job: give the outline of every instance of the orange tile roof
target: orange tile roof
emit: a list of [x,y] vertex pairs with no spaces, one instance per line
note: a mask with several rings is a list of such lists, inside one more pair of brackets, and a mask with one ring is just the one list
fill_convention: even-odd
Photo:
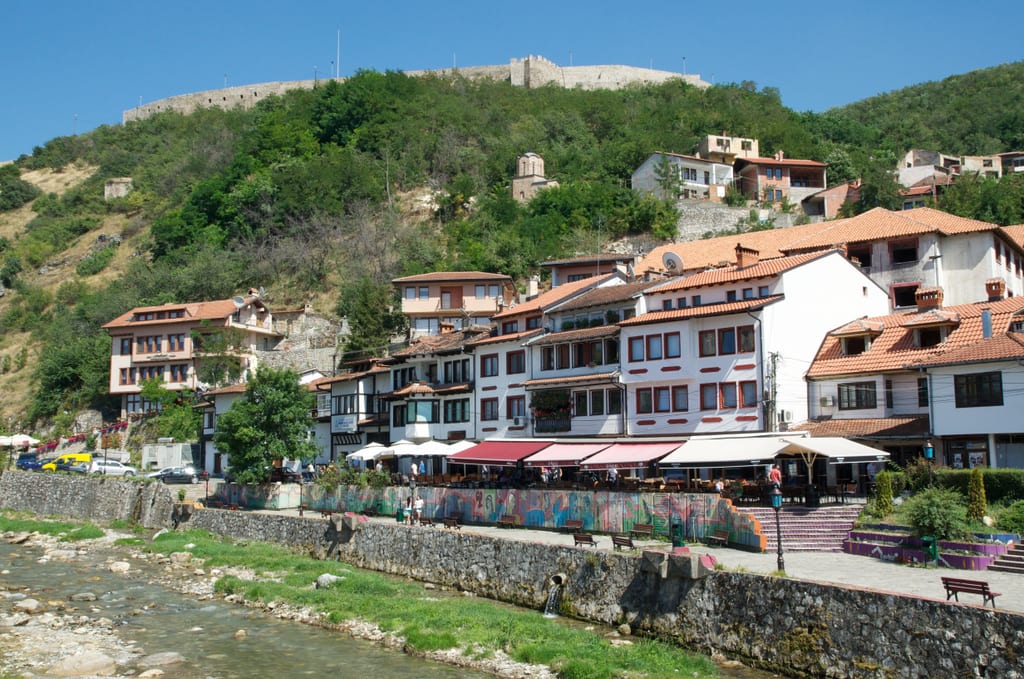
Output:
[[1024,358],[1024,334],[1013,332],[1009,332],[1002,335],[995,335],[990,338],[984,338],[968,346],[945,353],[934,360],[919,365],[925,366],[958,365],[963,364],[1018,359]]
[[539,312],[561,301],[566,300],[582,291],[606,281],[616,274],[608,274],[598,277],[592,277],[563,284],[542,293],[536,297],[504,310],[492,316],[492,320],[497,321],[505,318],[514,317],[532,312]]
[[870,321],[865,318],[860,318],[830,332],[830,334],[839,337],[847,336],[876,335],[880,334],[884,328],[883,323],[876,321]]
[[381,374],[390,373],[390,368],[383,366],[376,366],[367,370],[363,371],[342,373],[337,375],[324,377],[315,381],[318,386],[333,384],[356,380],[369,375],[376,374]]
[[525,339],[531,336],[542,333],[543,329],[538,328],[520,332],[493,336],[467,342],[467,346],[475,347],[504,342],[512,342]]
[[666,282],[646,292],[653,293],[672,292],[728,283],[773,277],[807,263],[828,255],[833,251],[818,251],[785,257],[761,260],[754,264],[742,267],[732,266],[692,274],[670,279]]
[[[950,331],[945,341],[938,345],[927,347],[919,347],[915,345],[913,328],[906,327],[906,320],[919,315],[916,311],[903,312],[867,319],[869,323],[883,325],[883,331],[862,354],[843,355],[841,337],[831,331],[825,338],[807,374],[808,378],[818,378],[868,374],[906,370],[942,362],[951,352],[973,346],[983,339],[982,310],[991,310],[993,335],[1006,335],[1012,319],[1024,317],[1024,297],[1014,297],[992,302],[982,302],[946,307],[942,312],[956,314],[961,322]],[[848,328],[848,323],[838,330]]]
[[1024,249],[1024,224],[1017,225],[1007,226],[1002,229],[1005,235],[1013,242],[1023,249]]
[[204,392],[204,397],[213,395],[217,395],[237,393],[244,393],[247,388],[247,382],[238,384],[226,386]]
[[910,218],[932,226],[945,235],[951,235],[976,232],[993,231],[999,229],[997,225],[978,220],[961,217],[943,211],[928,207],[920,207],[905,211],[902,213]]
[[[202,320],[224,320],[234,314],[238,308],[232,299],[205,302],[168,304],[156,306],[136,307],[117,317],[101,327],[106,328],[131,327],[150,325],[187,323]],[[155,313],[163,311],[176,311],[184,309],[184,318],[169,318],[140,321],[131,321],[132,317],[138,313]],[[256,297],[245,297],[246,303],[262,305]]]
[[575,311],[590,308],[599,307],[613,303],[626,301],[646,289],[662,284],[664,281],[638,281],[612,286],[606,286],[590,290],[575,298],[557,307],[557,312]]
[[431,272],[392,279],[392,283],[433,282],[448,282],[482,280],[503,280],[511,282],[511,277],[504,274],[499,274],[476,271],[465,271],[443,272]]
[[596,255],[592,255],[580,256],[557,260],[547,260],[539,263],[538,266],[542,267],[563,266],[577,264],[604,263],[631,262],[635,259],[635,255],[624,255],[607,253]]
[[875,438],[904,438],[918,436],[927,436],[929,432],[929,419],[927,415],[898,417],[876,418],[831,419],[820,421],[808,421],[790,428],[799,431],[809,431],[812,437]]
[[754,158],[736,158],[736,165],[741,168],[744,164],[755,165],[772,165],[795,166],[808,166],[825,168],[826,164],[822,162],[805,159],[793,159],[785,158],[781,159],[756,157]]
[[471,341],[489,333],[489,329],[474,327],[464,330],[449,332],[436,335],[425,335],[414,340],[406,347],[392,353],[391,358],[407,358],[413,356],[455,351],[466,345]]
[[618,324],[623,327],[629,326],[722,315],[758,309],[783,299],[784,295],[775,295],[767,297],[738,301],[687,307],[686,308],[650,312],[627,320],[622,321]]
[[546,386],[582,386],[586,384],[593,384],[617,381],[619,374],[617,370],[611,372],[595,373],[579,375],[532,379],[524,381],[523,385],[527,388],[534,388]]

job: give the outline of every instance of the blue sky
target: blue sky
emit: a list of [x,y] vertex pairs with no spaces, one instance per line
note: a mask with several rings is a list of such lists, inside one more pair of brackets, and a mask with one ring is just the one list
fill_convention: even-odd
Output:
[[53,138],[120,122],[122,110],[169,96],[236,85],[327,76],[335,70],[337,31],[341,32],[340,76],[360,68],[409,70],[506,63],[512,58],[540,54],[562,65],[627,64],[696,74],[713,83],[751,81],[780,90],[784,104],[797,110],[822,110],[902,87],[1022,59],[1019,37],[1024,5],[1020,0],[907,2],[903,0],[802,3],[648,1],[644,3],[563,0],[535,4],[536,10],[515,12],[526,4],[462,0],[295,3],[262,0],[234,1],[113,2],[109,0],[1,0],[0,5],[0,160],[12,159]]

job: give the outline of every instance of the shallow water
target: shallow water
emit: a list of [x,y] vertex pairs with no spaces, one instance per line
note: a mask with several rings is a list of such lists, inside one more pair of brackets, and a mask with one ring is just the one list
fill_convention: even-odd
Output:
[[[346,677],[429,679],[465,677],[481,679],[490,675],[422,660],[329,630],[287,621],[217,599],[197,601],[144,580],[141,572],[126,577],[109,573],[101,555],[89,554],[73,562],[54,561],[40,564],[35,561],[42,551],[31,547],[0,544],[0,560],[11,573],[0,577],[3,584],[27,588],[26,594],[41,600],[68,599],[73,594],[90,591],[99,597],[94,602],[70,604],[94,618],[105,617],[115,621],[117,636],[143,651],[143,656],[172,650],[183,655],[187,662],[161,667],[165,679],[284,677],[320,675]],[[238,639],[233,634],[243,628],[248,636]]]

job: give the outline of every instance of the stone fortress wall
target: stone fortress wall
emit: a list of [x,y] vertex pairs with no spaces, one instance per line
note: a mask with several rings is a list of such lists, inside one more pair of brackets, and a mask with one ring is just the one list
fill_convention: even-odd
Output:
[[[697,87],[704,88],[711,86],[697,75],[620,65],[582,66],[560,66],[541,56],[531,56],[520,59],[513,58],[508,65],[460,67],[449,69],[406,71],[408,75],[446,77],[456,73],[469,79],[489,79],[509,81],[515,86],[534,88],[553,83],[568,88],[595,89],[619,89],[632,84],[659,84],[677,78]],[[141,120],[160,112],[173,111],[184,114],[189,114],[200,108],[252,108],[261,100],[294,89],[312,89],[332,79],[322,79],[260,83],[179,95],[157,100],[123,111],[122,122]]]

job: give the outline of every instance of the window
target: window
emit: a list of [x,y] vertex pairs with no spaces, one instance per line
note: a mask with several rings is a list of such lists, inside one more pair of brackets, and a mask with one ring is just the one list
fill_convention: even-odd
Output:
[[943,339],[943,328],[919,328],[916,333],[919,347],[928,347],[935,346],[941,343]]
[[444,423],[457,423],[469,421],[469,399],[460,399],[456,400],[449,400],[444,402]]
[[555,360],[555,354],[554,347],[550,346],[542,347],[542,352],[541,371],[547,371],[554,370]]
[[470,381],[470,359],[466,358],[452,361],[448,361],[443,364],[443,379],[445,384],[456,384]]
[[885,390],[885,400],[886,408],[893,409],[893,385],[892,380],[887,379],[884,384]]
[[915,283],[913,284],[892,286],[892,298],[894,307],[908,307],[916,305],[916,294],[919,284]]
[[670,391],[670,387],[657,387],[653,389],[653,406],[655,412],[668,412],[671,410]]
[[928,384],[927,378],[918,378],[917,383],[917,399],[918,407],[924,408],[928,406],[929,397]]
[[526,414],[526,405],[525,396],[513,396],[508,398],[506,402],[507,416],[508,419],[523,418]]
[[632,362],[641,361],[645,359],[644,346],[644,337],[640,336],[641,337],[631,337],[629,340],[629,360]]
[[482,299],[486,298],[486,285],[482,284],[476,284],[474,291],[476,299]]
[[671,310],[673,307],[673,301],[670,297],[662,301],[662,310]]
[[392,388],[396,391],[417,380],[416,369],[412,367],[407,367],[394,370],[393,375],[393,383]]
[[607,401],[607,415],[617,415],[622,413],[622,401],[621,390],[613,388],[606,391]]
[[526,329],[529,330],[533,329],[537,329],[541,327],[541,322],[542,318],[538,316],[526,319]]
[[185,336],[182,332],[178,334],[172,334],[168,335],[168,350],[173,352],[176,351],[184,351],[185,347]]
[[744,300],[753,299],[754,297],[754,293],[753,288],[743,288],[742,291],[742,297]]
[[557,369],[567,369],[571,367],[571,345],[567,343],[557,345]]
[[852,245],[848,247],[847,252],[849,260],[857,260],[861,267],[868,268],[872,266],[872,250],[870,245]]
[[480,419],[483,421],[493,421],[498,419],[498,398],[489,398],[487,399],[482,399],[480,403]]
[[752,149],[752,141],[748,140],[742,140],[741,143],[741,149],[745,151],[753,150]]
[[959,408],[993,406],[1003,406],[1003,396],[1001,372],[984,373],[961,375],[954,375],[955,406]]
[[702,410],[715,410],[718,406],[718,388],[716,384],[702,384],[700,387],[700,394],[701,402],[700,406]]
[[664,334],[664,352],[665,358],[679,358],[681,354],[680,337],[678,332]]
[[440,422],[440,409],[438,400],[416,400],[407,402],[407,423],[419,422],[436,423]]
[[714,356],[716,353],[716,334],[714,330],[699,331],[699,355],[702,357]]
[[498,358],[497,354],[486,355],[480,357],[480,365],[481,377],[493,377],[499,374]]
[[726,328],[718,330],[718,347],[720,355],[728,355],[736,353],[736,333],[734,328]]
[[688,388],[685,386],[674,386],[671,388],[672,406],[672,410],[676,412],[685,412],[689,410],[688,399]]
[[187,364],[170,365],[170,382],[183,382],[187,380],[188,368]]
[[637,414],[648,414],[653,412],[653,396],[651,388],[641,388],[636,390],[636,407],[635,409]]
[[736,408],[738,404],[737,397],[737,387],[735,383],[722,383],[719,385],[720,389],[720,402],[722,408]]
[[502,324],[502,334],[512,334],[518,332],[518,321],[507,321]]
[[687,301],[686,297],[681,297],[677,299],[677,307],[681,309],[686,308],[687,306]]
[[737,292],[734,290],[729,290],[726,294],[726,302],[733,302],[737,301]]
[[758,402],[757,395],[757,383],[754,381],[739,382],[741,403],[740,403],[741,407],[756,407]]
[[120,384],[124,385],[131,384],[135,384],[135,370],[130,368],[120,368]]
[[332,414],[336,415],[351,414],[357,413],[358,401],[354,393],[349,395],[335,395],[332,399]]
[[163,382],[165,373],[164,366],[146,366],[138,368],[138,377],[140,381],[154,379]]
[[604,398],[605,394],[604,390],[599,389],[590,391],[590,415],[605,415],[605,400]]
[[769,286],[759,286],[758,291],[758,297],[766,297],[770,294],[769,290]]
[[420,286],[418,289],[418,298],[421,300],[427,300],[429,297],[429,288],[426,286]]
[[578,391],[573,392],[574,416],[579,417],[588,415],[588,409],[589,395],[587,391]]
[[139,336],[136,341],[136,350],[138,354],[149,353],[155,353],[161,351],[161,336]]
[[521,350],[509,352],[506,357],[506,370],[507,374],[519,374],[525,372],[525,351]]
[[646,337],[647,343],[647,360],[661,360],[663,357],[662,342],[662,335],[650,335]]
[[755,349],[755,341],[754,326],[741,326],[737,328],[739,344],[739,353],[753,353]]
[[842,339],[843,355],[856,355],[864,353],[867,349],[868,345],[868,341],[866,336],[856,336],[852,337],[846,337]]
[[856,383],[838,384],[839,404],[839,410],[868,409],[872,409],[876,407],[876,384],[873,382],[860,382]]
[[694,306],[700,306],[702,302],[701,301],[701,295],[693,295],[691,298],[691,305]]
[[404,427],[406,423],[406,404],[392,404],[392,427],[398,428],[399,427]]
[[917,248],[917,243],[916,239],[908,240],[896,241],[890,242],[890,257],[893,264],[904,263],[912,263],[918,261]]
[[120,343],[120,355],[131,355],[132,343],[132,338],[121,338]]
[[405,299],[410,300],[416,300],[416,286],[405,286]]
[[590,363],[594,365],[600,365],[604,364],[604,343],[601,341],[596,341],[588,344],[590,355]]

